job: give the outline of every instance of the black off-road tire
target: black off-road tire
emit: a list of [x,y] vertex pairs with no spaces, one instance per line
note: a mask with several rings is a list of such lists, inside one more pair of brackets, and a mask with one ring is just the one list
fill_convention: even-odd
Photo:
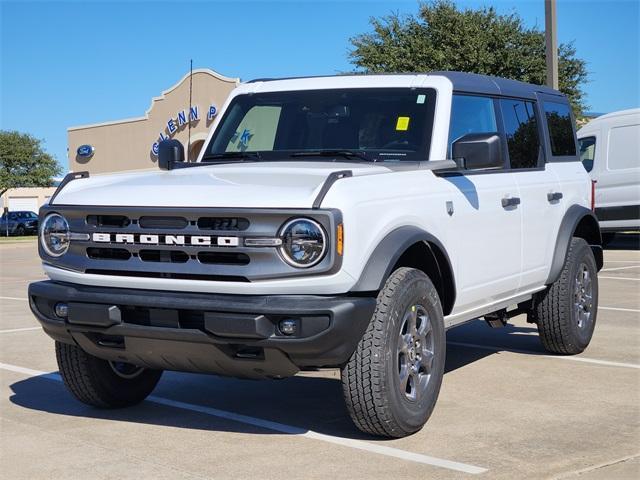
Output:
[[[562,271],[558,279],[545,290],[537,295],[535,300],[532,320],[536,323],[541,341],[545,349],[550,352],[560,354],[577,354],[583,352],[590,342],[596,323],[598,300],[598,283],[596,262],[592,250],[586,241],[581,238],[574,237],[571,241]],[[578,312],[575,305],[577,292],[576,288],[577,282],[576,277],[582,268],[586,269],[590,277],[592,284],[591,304],[589,321],[580,326]]]
[[85,352],[77,346],[56,342],[55,346],[57,362],[64,383],[70,392],[80,401],[86,404],[100,408],[120,408],[134,405],[145,399],[154,389],[162,374],[162,370],[141,369],[135,370],[129,375],[116,373],[115,367],[107,361],[100,359]]
[[[436,289],[428,277],[421,271],[409,268],[398,268],[387,280],[377,299],[377,306],[367,329],[350,359],[341,371],[343,391],[347,408],[355,425],[362,431],[373,435],[398,438],[412,434],[421,429],[432,413],[437,400],[444,372],[446,352],[446,343],[442,307]],[[401,389],[399,369],[401,365],[397,350],[408,309],[415,305],[423,307],[431,323],[433,353],[429,380],[421,397],[415,401],[409,400]]]

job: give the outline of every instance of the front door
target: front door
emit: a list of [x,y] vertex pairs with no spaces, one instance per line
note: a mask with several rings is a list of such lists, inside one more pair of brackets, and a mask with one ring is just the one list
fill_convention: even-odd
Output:
[[[456,273],[457,293],[455,313],[474,310],[517,294],[520,282],[521,256],[521,208],[518,204],[519,192],[513,174],[509,171],[506,162],[504,168],[443,176],[453,187],[451,191],[451,223],[455,249],[453,253]],[[496,114],[498,101],[488,97],[470,95],[454,94],[452,105],[449,138],[449,151],[454,141],[468,133],[502,133]]]

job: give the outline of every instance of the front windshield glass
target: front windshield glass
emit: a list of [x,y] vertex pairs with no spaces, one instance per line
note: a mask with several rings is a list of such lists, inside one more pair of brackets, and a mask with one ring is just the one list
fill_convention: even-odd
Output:
[[329,157],[333,160],[383,161],[395,160],[423,161],[428,159],[436,95],[435,89],[388,88],[382,89],[361,88],[357,89],[335,89],[256,93],[239,95],[231,103],[215,132],[203,156],[203,161],[278,160],[317,160],[321,157]]

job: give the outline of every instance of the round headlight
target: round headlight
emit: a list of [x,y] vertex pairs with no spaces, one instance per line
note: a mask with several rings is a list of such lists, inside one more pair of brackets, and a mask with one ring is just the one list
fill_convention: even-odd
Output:
[[58,214],[54,213],[47,216],[42,223],[40,236],[41,244],[47,254],[54,257],[58,257],[66,253],[69,247],[70,235],[69,226],[65,218]]
[[316,222],[312,220],[303,218],[291,220],[284,224],[280,231],[279,237],[282,239],[281,253],[285,261],[292,266],[300,268],[308,268],[320,262],[326,252],[327,246],[326,235],[322,227]]

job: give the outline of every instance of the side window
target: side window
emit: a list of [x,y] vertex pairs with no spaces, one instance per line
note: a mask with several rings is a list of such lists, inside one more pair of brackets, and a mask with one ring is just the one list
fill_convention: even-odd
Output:
[[627,125],[625,126],[615,127],[610,130],[609,137],[607,161],[607,166],[609,170],[617,170],[639,168],[639,163],[638,152],[640,152],[640,125]]
[[232,136],[225,150],[227,152],[268,150],[272,150],[274,145],[278,125],[281,111],[281,106],[255,106],[248,110],[240,122],[235,132]]
[[583,165],[587,172],[589,172],[593,169],[593,165],[595,153],[596,138],[592,136],[590,137],[585,137],[578,140],[579,144],[580,152],[580,159]]
[[493,99],[485,97],[481,97],[465,95],[453,95],[450,126],[448,144],[448,156],[451,157],[452,145],[456,140],[469,133],[493,133],[498,131]]
[[542,150],[539,135],[538,124],[536,119],[535,106],[533,102],[522,100],[502,99],[500,102],[504,123],[511,169],[536,168],[542,158]]
[[552,156],[572,156],[576,155],[576,147],[574,139],[573,126],[569,104],[551,102],[544,102],[544,108],[550,139]]

